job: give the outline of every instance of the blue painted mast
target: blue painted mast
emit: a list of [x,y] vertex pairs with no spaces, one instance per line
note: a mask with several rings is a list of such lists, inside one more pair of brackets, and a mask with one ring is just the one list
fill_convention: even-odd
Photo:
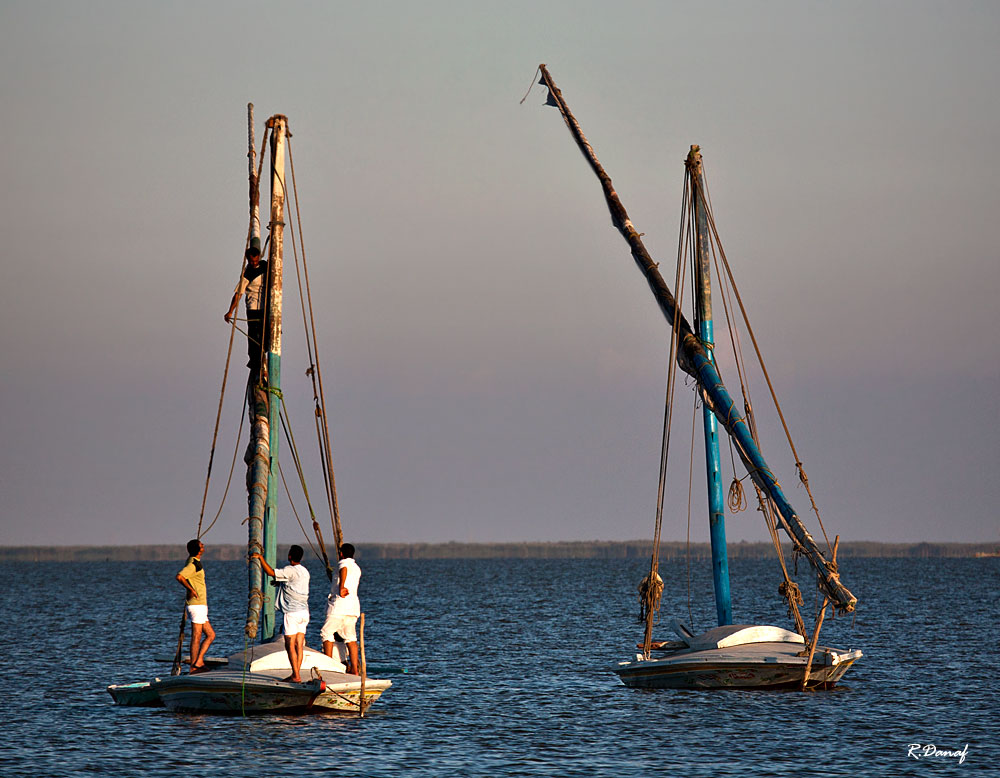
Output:
[[[259,552],[273,569],[276,563],[276,545],[277,463],[278,459],[280,414],[280,383],[283,257],[283,212],[285,193],[285,142],[287,131],[287,119],[279,114],[268,119],[267,126],[271,132],[271,197],[267,287],[263,347],[265,353],[260,376],[251,376],[251,438],[246,458],[249,512],[248,527],[250,552]],[[245,634],[252,639],[260,635],[264,641],[273,637],[275,616],[274,587],[269,578],[263,575],[260,563],[256,558],[250,561],[249,582],[250,593]],[[251,232],[254,224],[260,225],[251,215]]]
[[[717,420],[708,404],[703,404],[703,416],[709,513],[709,522],[713,569],[713,578],[718,622],[719,626],[733,624],[725,525],[724,502]],[[691,184],[691,204],[696,234],[694,258],[695,298],[696,323],[707,360],[714,364],[714,340],[711,289],[710,242],[702,160],[698,146],[692,146],[686,162]]]
[[752,479],[773,501],[779,523],[817,572],[820,587],[841,612],[852,612],[858,600],[840,581],[836,565],[826,559],[788,501],[754,441],[745,421],[740,415],[699,338],[695,335],[685,317],[677,311],[674,297],[644,245],[614,189],[610,176],[604,170],[544,64],[540,68],[541,82],[549,91],[547,103],[558,108],[577,144],[600,181],[613,223],[628,243],[634,260],[643,273],[658,304],[671,326],[677,319],[678,365],[697,381],[703,399],[730,436]]

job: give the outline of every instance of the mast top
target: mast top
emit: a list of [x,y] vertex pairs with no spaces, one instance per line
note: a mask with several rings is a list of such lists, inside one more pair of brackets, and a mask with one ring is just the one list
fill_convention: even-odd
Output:
[[703,159],[700,150],[700,146],[696,144],[692,144],[688,155],[685,160],[685,166],[690,170],[700,172],[703,163]]

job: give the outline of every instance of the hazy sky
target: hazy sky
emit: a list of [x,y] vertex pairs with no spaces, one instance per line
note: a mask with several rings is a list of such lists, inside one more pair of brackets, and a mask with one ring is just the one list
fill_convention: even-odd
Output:
[[[196,527],[229,331],[222,319],[237,277],[246,228],[246,103],[255,103],[259,126],[273,112],[289,116],[346,536],[359,542],[632,539],[652,537],[669,330],[609,217],[596,179],[539,86],[519,105],[539,62],[546,62],[654,255],[672,279],[685,154],[693,142],[703,148],[717,222],[829,531],[852,541],[1000,541],[1000,346],[998,340],[1000,164],[1000,6],[992,2],[685,3],[647,2],[83,3],[0,0],[0,104],[2,111],[0,369],[0,544],[183,543]],[[685,538],[691,389],[680,389],[663,537]],[[286,313],[285,386],[299,445],[312,454],[310,403],[296,307]],[[227,399],[208,514],[217,509],[241,413],[237,378]],[[771,417],[764,416],[765,452],[801,514],[809,507]],[[206,543],[244,539],[241,468],[222,516]],[[730,540],[766,538],[760,515],[752,510],[728,519]],[[696,478],[692,537],[707,539],[703,479]],[[279,540],[301,543],[300,529],[283,506]],[[767,400],[760,382],[751,388],[761,414]]]

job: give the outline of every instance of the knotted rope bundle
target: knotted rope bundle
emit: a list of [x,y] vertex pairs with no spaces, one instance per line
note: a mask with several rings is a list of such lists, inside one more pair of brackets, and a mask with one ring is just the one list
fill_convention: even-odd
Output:
[[779,584],[778,591],[786,600],[788,604],[788,616],[793,618],[794,606],[802,606],[804,602],[802,594],[798,585],[793,581],[786,579]]
[[664,587],[663,580],[657,573],[653,572],[642,579],[638,586],[640,609],[639,622],[642,623],[646,621],[650,614],[659,610],[660,606],[661,598]]

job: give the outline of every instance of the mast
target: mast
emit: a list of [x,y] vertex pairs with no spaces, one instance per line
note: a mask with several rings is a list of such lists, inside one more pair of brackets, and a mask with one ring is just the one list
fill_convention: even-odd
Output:
[[[724,515],[724,502],[718,434],[716,417],[708,405],[703,403],[703,418],[709,510],[709,522],[713,569],[713,578],[718,622],[719,626],[733,624]],[[711,292],[710,242],[702,161],[699,147],[693,144],[685,164],[691,177],[692,203],[696,233],[695,250],[696,321],[706,358],[714,364],[714,337]]]
[[[249,550],[261,553],[272,568],[276,565],[276,546],[277,467],[279,446],[281,357],[283,217],[285,193],[285,146],[287,131],[287,118],[276,114],[266,123],[271,132],[271,185],[270,230],[264,343],[265,359],[259,383],[251,389],[251,438],[246,457],[248,464]],[[263,575],[259,560],[250,561],[248,611],[245,634],[253,640],[260,630],[263,640],[269,640],[274,635],[274,587],[270,580]],[[255,213],[251,210],[251,232],[253,228]]]
[[[277,530],[278,458],[280,430],[283,275],[283,213],[285,197],[285,149],[287,130],[287,118],[281,114],[269,118],[267,125],[271,130],[271,181],[270,236],[268,262],[268,308],[264,330],[264,345],[266,356],[266,381],[268,393],[270,466],[268,473],[267,503],[263,521],[264,557],[272,568],[277,564]],[[274,633],[274,586],[268,578],[265,590],[265,609],[262,624],[264,639],[270,639]]]
[[250,226],[249,230],[250,244],[255,238],[259,247],[260,235],[259,196],[259,183],[256,170],[256,154],[254,132],[254,107],[252,103],[248,103],[248,154],[249,180],[250,216]]
[[[678,317],[678,365],[697,381],[705,406],[710,408],[730,436],[752,479],[774,502],[780,525],[817,571],[821,588],[841,612],[852,612],[858,600],[840,581],[836,565],[827,561],[793,509],[756,445],[745,421],[741,416],[701,343],[681,313]],[[547,104],[555,105],[560,111],[578,146],[600,181],[613,223],[630,246],[632,256],[644,275],[661,309],[671,327],[675,319],[676,301],[658,269],[658,264],[653,261],[615,191],[609,175],[604,170],[544,64],[540,66],[541,82],[549,91]]]

